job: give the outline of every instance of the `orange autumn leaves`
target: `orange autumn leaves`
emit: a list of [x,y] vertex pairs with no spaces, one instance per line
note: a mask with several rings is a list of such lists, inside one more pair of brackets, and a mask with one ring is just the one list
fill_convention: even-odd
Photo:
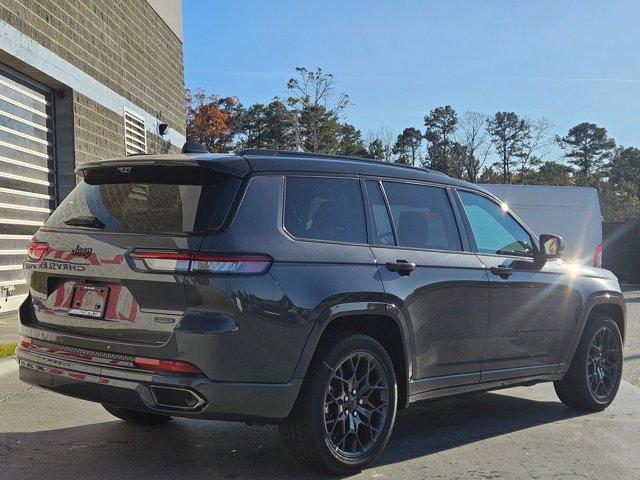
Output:
[[187,89],[186,94],[187,136],[190,140],[203,144],[210,152],[226,152],[233,148],[233,137],[239,121],[242,108],[240,103],[236,97],[222,97],[215,95],[206,95],[203,89],[198,89],[193,92]]

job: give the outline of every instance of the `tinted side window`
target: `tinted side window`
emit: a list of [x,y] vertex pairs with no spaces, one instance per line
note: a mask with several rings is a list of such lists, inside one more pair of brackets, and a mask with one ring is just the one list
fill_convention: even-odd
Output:
[[444,188],[389,182],[385,182],[384,184],[397,234],[399,246],[442,250],[457,251],[462,249],[459,235],[453,212]]
[[461,190],[459,194],[465,209],[479,252],[484,253],[525,256],[529,256],[533,253],[531,237],[509,214],[498,205],[485,197]]
[[377,245],[394,245],[395,241],[390,219],[386,204],[379,185],[378,181],[366,181],[365,184],[370,205],[372,229],[371,236],[371,243]]
[[284,223],[285,227],[290,234],[297,238],[356,243],[366,243],[366,230],[362,195],[359,181],[355,179],[344,179],[309,177],[288,177],[286,183],[285,216]]

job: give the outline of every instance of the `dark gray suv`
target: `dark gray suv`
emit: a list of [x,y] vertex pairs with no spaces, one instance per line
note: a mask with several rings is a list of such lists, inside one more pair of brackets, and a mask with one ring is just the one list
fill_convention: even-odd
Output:
[[113,415],[134,423],[159,424],[180,417],[279,424],[283,440],[297,459],[318,469],[340,474],[358,471],[379,456],[391,434],[397,409],[416,401],[476,391],[553,381],[560,400],[570,407],[593,411],[605,409],[614,399],[621,379],[626,310],[617,279],[608,271],[562,261],[562,238],[550,234],[537,238],[500,201],[481,188],[433,171],[350,158],[254,149],[235,154],[192,154],[130,157],[82,165],[77,172],[83,179],[32,239],[24,266],[31,294],[20,309],[21,337],[17,352],[22,380],[60,393],[101,403]]

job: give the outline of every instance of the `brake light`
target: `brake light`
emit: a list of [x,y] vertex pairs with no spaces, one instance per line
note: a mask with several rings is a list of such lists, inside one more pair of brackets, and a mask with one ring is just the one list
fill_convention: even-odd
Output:
[[179,373],[198,373],[199,369],[191,363],[183,361],[158,359],[143,357],[134,357],[134,364],[139,368],[156,372]]
[[602,268],[603,247],[603,243],[600,243],[596,248],[594,254],[594,258],[593,263],[595,267]]
[[28,245],[27,250],[28,259],[32,261],[39,262],[50,250],[48,244],[44,242],[40,242],[36,240],[32,239]]
[[31,338],[22,336],[21,335],[19,344],[21,348],[25,349],[29,349],[31,346],[32,342]]
[[267,271],[272,262],[271,257],[264,255],[253,255],[221,254],[194,252],[147,250],[136,249],[130,253],[129,257],[150,271],[175,273],[184,272],[216,274],[261,274]]

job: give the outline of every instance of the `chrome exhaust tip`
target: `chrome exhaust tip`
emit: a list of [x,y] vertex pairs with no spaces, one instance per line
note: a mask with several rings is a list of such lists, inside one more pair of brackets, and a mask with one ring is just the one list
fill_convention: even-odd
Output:
[[151,385],[150,388],[151,394],[157,406],[165,408],[180,410],[196,410],[203,406],[206,403],[204,399],[194,391],[188,389],[177,387],[172,387],[155,385]]

